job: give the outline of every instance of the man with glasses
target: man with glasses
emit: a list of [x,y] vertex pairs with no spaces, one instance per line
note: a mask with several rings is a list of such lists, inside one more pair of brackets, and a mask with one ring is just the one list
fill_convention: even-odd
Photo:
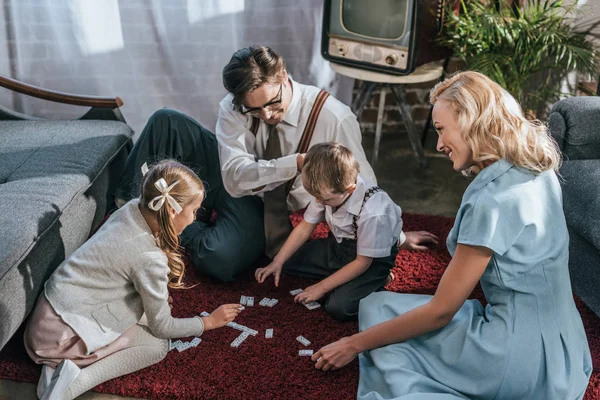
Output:
[[291,231],[289,212],[304,208],[309,204],[311,197],[304,188],[299,173],[303,165],[304,154],[313,144],[335,141],[350,149],[360,166],[361,176],[376,185],[374,172],[367,160],[361,144],[361,134],[357,118],[346,105],[316,87],[301,84],[295,81],[288,75],[282,57],[270,48],[262,46],[253,46],[237,51],[223,70],[223,84],[230,94],[221,101],[216,133],[219,144],[221,168],[224,186],[233,197],[256,195],[264,199],[264,224],[267,256],[273,258]]

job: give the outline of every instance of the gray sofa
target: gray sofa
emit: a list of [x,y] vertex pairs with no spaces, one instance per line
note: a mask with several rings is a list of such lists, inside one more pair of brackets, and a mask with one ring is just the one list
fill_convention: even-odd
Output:
[[569,264],[573,290],[596,314],[600,315],[600,97],[591,96],[589,97],[574,97],[559,101],[552,107],[549,119],[549,127],[564,155],[563,165],[561,169],[564,209],[570,235],[570,260]]
[[[36,88],[38,97],[74,104],[92,106],[91,110],[79,120],[45,120],[28,117],[0,107],[0,228],[0,341],[0,350],[32,310],[46,280],[58,265],[87,239],[103,220],[113,201],[109,194],[109,188],[119,177],[131,147],[132,130],[124,121],[119,111],[120,99],[85,98],[44,91]],[[32,95],[31,87],[0,76],[0,85]]]

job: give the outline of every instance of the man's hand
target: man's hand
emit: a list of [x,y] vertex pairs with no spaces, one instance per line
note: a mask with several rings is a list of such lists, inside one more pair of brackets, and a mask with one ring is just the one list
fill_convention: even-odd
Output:
[[204,324],[204,329],[205,331],[222,327],[228,323],[234,320],[241,311],[241,304],[226,304],[222,305],[215,310],[207,317],[202,317]]
[[437,246],[439,242],[439,238],[435,235],[429,232],[425,231],[411,231],[409,232],[405,232],[406,240],[400,247],[401,250],[426,250],[430,247]]
[[305,289],[294,298],[294,302],[299,302],[303,304],[308,303],[312,301],[316,301],[323,297],[327,292],[322,286],[320,282],[310,286]]
[[258,268],[255,272],[255,276],[256,280],[260,283],[264,282],[266,278],[272,274],[274,275],[275,282],[275,286],[278,287],[279,282],[282,269],[283,265],[273,260],[267,267],[262,268]]
[[324,371],[339,369],[352,361],[358,354],[351,344],[351,339],[348,337],[344,337],[337,341],[325,346],[315,353],[311,358],[314,361],[316,361],[315,367]]
[[306,154],[304,153],[299,153],[297,156],[296,163],[297,161],[297,169],[300,173],[301,172],[304,165],[304,161]]

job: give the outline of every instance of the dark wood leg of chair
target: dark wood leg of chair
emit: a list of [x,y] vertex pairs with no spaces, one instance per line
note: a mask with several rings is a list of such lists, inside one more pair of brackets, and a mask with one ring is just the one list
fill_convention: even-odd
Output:
[[362,85],[356,98],[352,105],[351,109],[354,112],[360,122],[361,115],[364,108],[370,99],[373,91],[378,83],[373,82],[363,81]]
[[423,146],[410,112],[407,101],[403,85],[398,84],[390,85],[392,91],[395,95],[399,108],[401,114],[404,121],[412,148],[416,158],[418,161],[421,167],[425,167],[427,163],[424,154]]

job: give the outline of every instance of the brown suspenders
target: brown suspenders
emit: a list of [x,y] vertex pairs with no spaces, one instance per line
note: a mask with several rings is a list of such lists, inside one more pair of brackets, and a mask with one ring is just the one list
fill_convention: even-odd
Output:
[[[321,90],[317,96],[310,113],[304,130],[297,149],[296,153],[306,153],[308,150],[320,112],[326,100],[330,94],[324,90]],[[258,118],[252,116],[252,124],[250,130],[256,137],[260,121]],[[295,176],[286,183],[286,195],[289,193],[295,180]]]

